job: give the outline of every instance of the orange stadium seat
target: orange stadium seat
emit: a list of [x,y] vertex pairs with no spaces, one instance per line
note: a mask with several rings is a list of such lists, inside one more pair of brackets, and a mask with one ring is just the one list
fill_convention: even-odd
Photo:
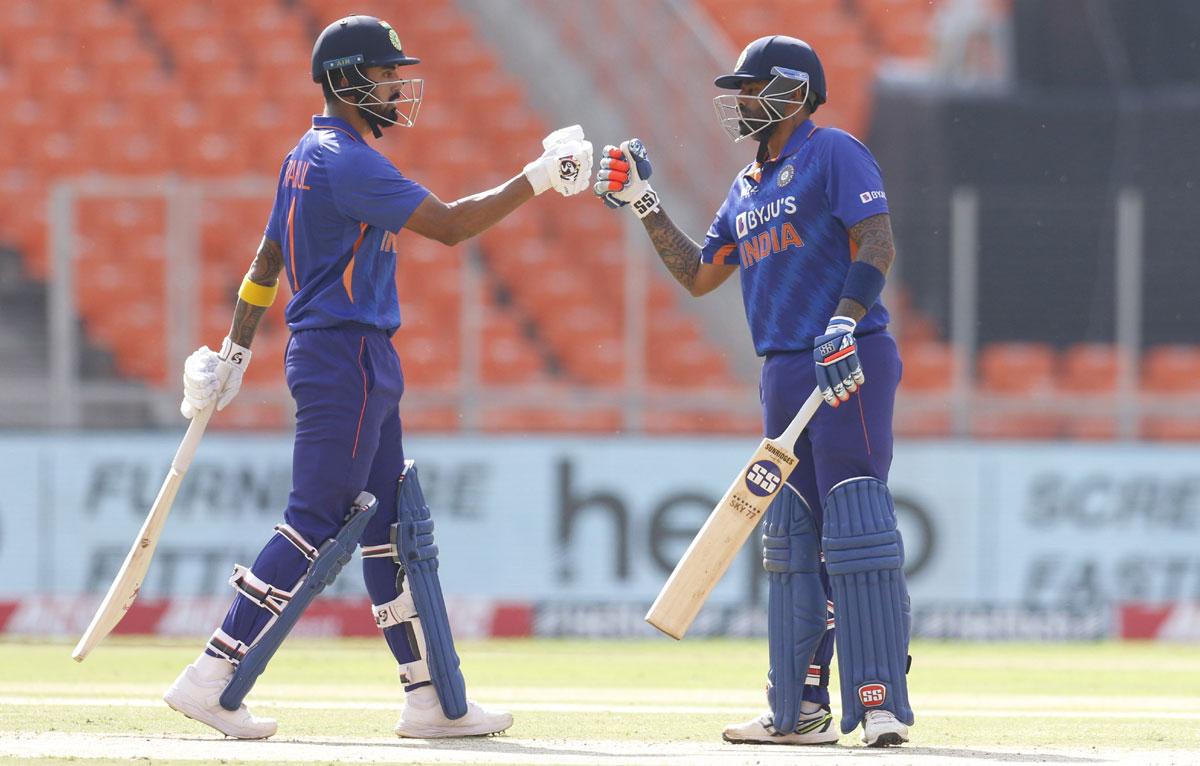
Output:
[[[1116,347],[1106,344],[1078,344],[1067,349],[1063,355],[1063,361],[1057,385],[1063,393],[1095,397],[1115,394],[1118,380],[1119,356]],[[1113,408],[1116,400],[1103,400],[1085,412],[1068,412],[1065,417],[1065,436],[1080,440],[1110,440],[1117,436],[1117,422]],[[1072,405],[1081,406],[1084,400],[1076,399]]]
[[[1176,344],[1154,346],[1144,354],[1142,368],[1142,390],[1154,397],[1200,395],[1200,346]],[[1158,415],[1146,417],[1142,424],[1142,432],[1145,437],[1153,440],[1174,441],[1200,441],[1200,419]]]
[[482,430],[489,432],[551,432],[618,433],[622,428],[622,417],[620,411],[612,408],[564,408],[560,409],[544,408],[512,408],[485,411],[482,418]]
[[979,354],[979,382],[982,388],[990,393],[1015,394],[1030,394],[1048,390],[1052,387],[1056,364],[1055,351],[1047,344],[1012,342],[1008,343],[994,343],[983,347]]
[[953,386],[955,370],[955,356],[953,348],[947,344],[931,342],[907,343],[901,348],[901,356],[903,363],[901,391],[926,394],[950,392]]
[[[1052,391],[1055,381],[1056,354],[1047,344],[1011,342],[991,344],[983,348],[979,355],[979,388],[986,393],[1028,398]],[[1059,435],[1062,429],[1062,420],[1058,415],[1032,408],[1025,410],[980,413],[973,416],[972,431],[976,436],[988,438],[1049,438]]]
[[545,379],[541,355],[510,313],[493,308],[485,315],[483,336],[480,344],[482,356],[480,374],[483,383],[499,385],[517,385]]
[[643,426],[646,433],[661,435],[698,435],[721,434],[756,435],[762,433],[762,421],[758,415],[739,415],[720,412],[721,411],[694,411],[648,412],[643,415]]
[[1142,386],[1148,391],[1167,394],[1178,393],[1200,393],[1200,346],[1178,344],[1154,346],[1144,354],[1142,369]]

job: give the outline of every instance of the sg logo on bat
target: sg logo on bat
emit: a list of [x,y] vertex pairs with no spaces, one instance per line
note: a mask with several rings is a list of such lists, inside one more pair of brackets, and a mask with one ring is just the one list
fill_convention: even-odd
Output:
[[745,481],[748,491],[760,497],[765,497],[774,493],[779,487],[782,482],[781,471],[776,464],[768,460],[760,460],[751,465],[745,477]]

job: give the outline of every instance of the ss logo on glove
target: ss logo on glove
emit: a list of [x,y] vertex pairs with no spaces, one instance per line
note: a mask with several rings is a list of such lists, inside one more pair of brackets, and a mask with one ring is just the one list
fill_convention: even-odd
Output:
[[568,182],[576,179],[579,174],[579,167],[577,162],[571,157],[565,157],[560,159],[559,164],[559,175],[561,179]]

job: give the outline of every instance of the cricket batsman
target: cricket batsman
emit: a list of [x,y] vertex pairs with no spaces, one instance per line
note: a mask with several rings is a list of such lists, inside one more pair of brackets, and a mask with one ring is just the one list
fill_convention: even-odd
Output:
[[423,80],[402,77],[401,68],[420,63],[405,53],[396,30],[376,17],[353,15],[332,23],[317,38],[312,55],[312,78],[324,92],[325,107],[283,162],[274,202],[258,252],[239,291],[231,328],[218,353],[202,346],[185,361],[182,413],[190,418],[210,406],[224,409],[239,391],[257,325],[276,295],[281,270],[286,274],[292,296],[285,313],[290,334],[285,363],[286,380],[297,407],[292,488],[283,519],[250,567],[236,566],[228,582],[237,591],[231,608],[197,659],[185,668],[163,697],[170,707],[231,737],[256,740],[274,735],[277,722],[252,715],[242,700],[306,605],[333,579],[359,543],[363,546],[363,572],[375,619],[399,667],[406,701],[395,731],[401,737],[455,737],[498,733],[512,726],[510,713],[487,710],[467,699],[438,577],[434,527],[411,461],[405,461],[398,404],[405,386],[401,366],[390,339],[401,323],[395,280],[400,229],[452,245],[477,235],[549,188],[569,197],[589,187],[593,149],[577,125],[555,132],[544,143],[545,152],[503,185],[447,204],[404,174],[368,143],[392,126],[413,126],[423,97]]
[[[720,122],[736,143],[750,138],[757,143],[756,160],[739,173],[700,246],[676,227],[648,182],[652,169],[645,147],[636,138],[605,148],[594,190],[610,207],[628,207],[639,217],[667,270],[694,296],[705,295],[739,271],[744,304],[756,352],[764,358],[760,387],[766,436],[777,439],[815,386],[827,401],[794,446],[799,464],[763,517],[764,566],[768,573],[769,713],[724,730],[729,742],[803,745],[837,742],[827,684],[835,632],[842,692],[841,732],[849,733],[862,724],[864,742],[871,747],[906,743],[913,718],[906,686],[910,624],[909,599],[902,571],[903,549],[887,480],[893,451],[892,414],[902,367],[880,295],[895,253],[880,167],[865,146],[843,130],[815,125],[811,116],[827,98],[822,64],[809,44],[788,36],[769,36],[748,44],[731,73],[716,77],[716,87],[736,91],[713,99]],[[827,600],[836,606],[837,631],[828,630]]]

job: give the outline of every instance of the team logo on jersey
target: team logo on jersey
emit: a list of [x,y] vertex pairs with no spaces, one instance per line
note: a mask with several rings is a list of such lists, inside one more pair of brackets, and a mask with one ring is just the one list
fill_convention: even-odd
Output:
[[793,180],[795,173],[793,166],[789,165],[785,165],[780,172],[777,181],[778,187],[785,187]]
[[870,683],[859,686],[858,693],[861,703],[864,707],[871,708],[878,707],[882,705],[886,699],[886,688],[883,684],[877,683]]
[[402,45],[397,33],[386,21],[380,21],[381,26],[388,30],[390,42],[396,50],[402,52]]
[[745,477],[745,483],[748,490],[759,497],[766,497],[777,491],[782,482],[780,467],[768,460],[760,460],[751,465]]

